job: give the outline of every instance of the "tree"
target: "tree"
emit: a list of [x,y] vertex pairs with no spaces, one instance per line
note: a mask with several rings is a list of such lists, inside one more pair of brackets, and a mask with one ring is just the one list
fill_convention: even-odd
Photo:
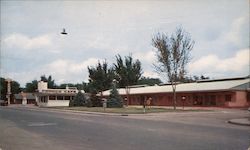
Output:
[[180,27],[176,29],[175,33],[170,36],[164,33],[159,33],[155,35],[152,39],[152,45],[156,48],[157,64],[154,64],[155,68],[158,73],[165,73],[167,78],[171,83],[173,91],[173,101],[174,109],[176,109],[176,84],[178,80],[182,79],[185,75],[187,71],[186,70],[186,66],[190,60],[190,52],[193,48],[194,42],[191,38],[191,36],[182,28]]
[[113,69],[109,68],[108,69],[108,64],[105,60],[102,64],[99,61],[98,64],[94,67],[88,67],[89,75],[89,83],[88,85],[90,89],[91,97],[91,101],[93,102],[93,106],[99,106],[100,102],[100,98],[99,100],[95,95],[96,94],[100,92],[101,92],[101,100],[102,98],[102,92],[105,90],[109,89],[111,86],[112,82],[114,78],[114,73]]
[[64,89],[66,89],[67,85],[69,87],[76,87],[76,85],[71,83],[65,83],[61,84],[55,88]]
[[86,93],[90,93],[90,88],[91,88],[89,84],[89,83],[82,82],[82,88]]
[[117,55],[116,58],[116,64],[114,64],[114,68],[116,76],[119,86],[120,87],[127,87],[125,86],[133,85],[137,84],[137,83],[140,78],[142,74],[141,62],[137,59],[138,60],[133,61],[132,55],[126,56],[124,57],[124,61],[120,55]]
[[5,80],[6,79],[1,77],[0,80],[0,84],[1,96],[1,100],[5,100],[6,98],[7,88],[7,84]]
[[76,96],[75,96],[73,100],[71,100],[69,105],[70,107],[81,106],[86,106],[87,105],[87,101],[84,95],[81,91],[79,91]]
[[21,92],[20,84],[16,81],[12,81],[11,84],[11,90],[12,94],[16,94],[20,92]]
[[101,98],[102,96],[102,91],[106,90],[110,88],[114,77],[114,73],[113,69],[109,68],[107,63],[106,61],[101,64],[99,61],[98,64],[94,67],[88,67],[89,75],[89,80],[90,92],[95,94],[99,92],[101,92]]
[[37,88],[38,81],[36,80],[34,80],[30,83],[26,83],[25,90],[27,92],[35,92],[36,91],[38,87]]
[[44,75],[41,76],[41,81],[48,82],[48,88],[56,88],[56,85],[54,80],[52,80],[52,76],[50,74],[48,78]]
[[[7,88],[7,83],[5,78],[0,77],[0,84],[1,96],[1,100],[6,100]],[[11,81],[11,94],[16,94],[20,92],[21,91],[20,84],[16,81],[12,80],[14,81]]]
[[137,84],[137,83],[140,78],[142,74],[141,62],[137,59],[138,60],[133,61],[133,59],[132,55],[126,56],[124,57],[124,61],[120,55],[117,55],[116,58],[116,64],[114,64],[114,68],[117,81],[118,81],[119,87],[125,87],[127,96],[127,104],[128,106],[129,98],[130,89],[129,87],[130,85],[134,85]]
[[210,78],[203,75],[201,75],[200,78],[201,80],[205,80],[210,79]]
[[142,78],[138,80],[137,84],[141,85],[144,84],[152,86],[157,84],[158,85],[162,83],[162,81],[158,78],[152,78],[146,77],[142,77]]
[[119,108],[123,107],[123,103],[122,98],[119,94],[117,89],[115,85],[115,82],[112,86],[112,89],[111,89],[109,98],[107,102],[107,107],[112,108]]

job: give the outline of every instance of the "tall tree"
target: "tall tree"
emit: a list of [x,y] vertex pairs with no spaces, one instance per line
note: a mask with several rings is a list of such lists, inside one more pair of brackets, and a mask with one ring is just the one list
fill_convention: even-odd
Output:
[[186,70],[186,66],[190,60],[190,52],[193,48],[194,42],[191,38],[191,36],[182,28],[180,27],[176,29],[175,33],[174,33],[170,36],[164,33],[159,33],[155,35],[152,39],[152,45],[156,48],[157,64],[154,64],[158,73],[165,73],[167,78],[171,83],[173,91],[173,101],[174,109],[176,109],[176,82],[184,77],[187,71]]
[[137,84],[137,83],[140,78],[142,74],[141,62],[137,59],[134,62],[132,55],[126,56],[124,57],[124,61],[120,55],[117,55],[116,58],[116,64],[114,64],[114,68],[116,76],[117,82],[118,80],[119,87],[125,87],[126,91],[127,99],[127,105],[128,105],[130,98],[129,99],[130,91],[130,85],[134,85]]
[[16,81],[12,81],[11,84],[11,90],[12,94],[16,94],[20,92],[21,92],[20,84]]
[[114,74],[113,69],[109,68],[108,69],[108,64],[106,61],[101,64],[99,61],[98,64],[94,67],[88,67],[89,75],[89,85],[91,89],[90,90],[91,93],[96,93],[101,92],[110,88],[113,80],[114,78]]
[[132,55],[126,56],[124,57],[124,61],[120,55],[117,55],[116,58],[116,63],[114,64],[114,68],[117,80],[120,87],[124,87],[137,84],[137,83],[140,78],[142,74],[141,62],[137,59],[138,60],[133,61],[133,59]]
[[54,80],[53,80],[51,75],[48,76],[48,78],[44,75],[41,76],[41,81],[48,82],[48,88],[56,88],[56,85]]
[[37,90],[37,86],[38,82],[37,80],[33,80],[32,82],[28,83],[26,83],[25,90],[27,92],[35,92]]

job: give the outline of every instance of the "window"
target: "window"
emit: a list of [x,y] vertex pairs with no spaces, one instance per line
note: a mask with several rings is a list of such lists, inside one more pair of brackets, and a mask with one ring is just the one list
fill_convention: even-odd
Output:
[[46,96],[41,96],[40,101],[42,103],[46,103],[47,101]]
[[64,100],[63,97],[64,96],[57,96],[57,100]]
[[229,94],[225,95],[225,100],[226,102],[230,102],[231,100],[231,96],[232,95]]
[[49,96],[49,100],[55,100],[57,98],[54,96]]
[[66,100],[70,100],[70,96],[65,96],[64,99]]

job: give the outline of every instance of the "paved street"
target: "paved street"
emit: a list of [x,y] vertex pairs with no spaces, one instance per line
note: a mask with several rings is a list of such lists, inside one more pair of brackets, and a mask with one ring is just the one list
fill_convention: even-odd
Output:
[[214,112],[199,112],[177,113],[168,113],[139,115],[119,116],[105,115],[83,114],[76,113],[39,110],[30,110],[27,108],[20,108],[0,107],[0,147],[4,150],[32,150],[36,149],[47,150],[67,150],[69,149],[84,150],[170,150],[246,150],[250,145],[250,127],[228,124],[226,121],[230,119],[246,117],[249,115],[246,111],[238,110],[233,110],[227,109]]

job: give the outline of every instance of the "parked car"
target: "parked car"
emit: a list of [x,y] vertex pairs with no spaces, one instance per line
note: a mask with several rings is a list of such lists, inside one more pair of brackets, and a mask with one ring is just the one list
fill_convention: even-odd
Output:
[[0,106],[7,106],[8,104],[8,102],[3,100],[0,100]]

